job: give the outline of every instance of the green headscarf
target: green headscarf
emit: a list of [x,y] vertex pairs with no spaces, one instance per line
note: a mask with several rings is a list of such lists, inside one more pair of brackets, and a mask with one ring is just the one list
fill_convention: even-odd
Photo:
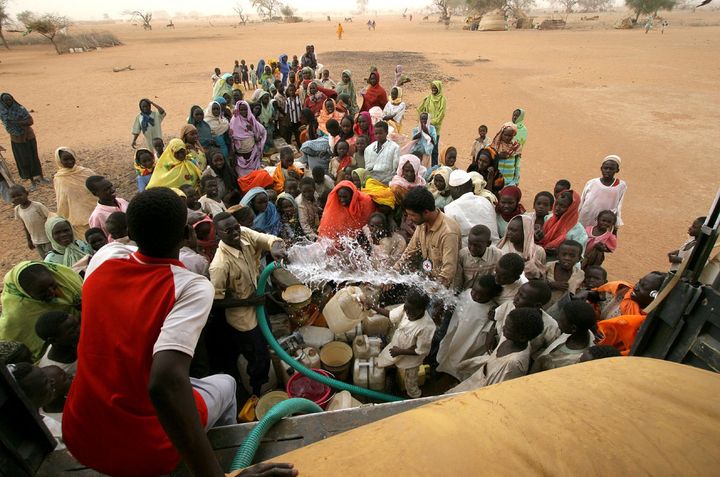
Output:
[[354,173],[359,177],[361,184],[361,188],[364,187],[367,180],[370,176],[370,172],[363,168],[358,168],[351,171]]
[[352,80],[352,74],[351,70],[343,70],[342,74],[347,75],[350,79],[348,83],[344,83],[342,79],[338,82],[336,86],[336,90],[338,97],[343,94],[347,94],[350,99],[350,105],[348,105],[353,116],[357,111],[358,106],[356,94],[354,84]]
[[63,217],[56,216],[48,219],[45,224],[45,230],[53,250],[45,259],[47,262],[56,263],[69,267],[73,265],[82,258],[91,253],[91,249],[87,243],[80,240],[76,240],[73,236],[73,241],[69,246],[65,247],[59,244],[53,237],[53,229],[57,225],[66,221],[69,225],[69,221]]
[[524,146],[527,139],[527,135],[528,135],[526,126],[524,124],[525,114],[525,110],[520,108],[516,109],[521,112],[518,117],[514,122],[517,127],[517,133],[514,139],[518,141],[522,147]]
[[261,108],[261,111],[257,119],[265,126],[269,124],[272,120],[273,115],[274,111],[272,98],[267,105],[262,104],[262,99],[266,96],[270,96],[270,93],[264,90],[258,97],[257,101]]
[[431,94],[424,98],[417,110],[419,113],[426,112],[430,114],[430,121],[433,126],[435,126],[437,134],[439,135],[442,123],[443,122],[446,110],[446,99],[443,94],[443,86],[441,81],[437,80],[431,82],[431,84],[437,88],[438,92],[437,94]]
[[[36,361],[42,356],[44,341],[35,334],[35,324],[39,317],[50,311],[59,311],[71,313],[79,313],[81,298],[82,280],[79,275],[69,268],[61,265],[34,261],[23,261],[11,269],[4,277],[4,288],[0,299],[2,306],[2,314],[0,318],[0,339],[18,341],[24,343],[31,351]],[[45,267],[51,272],[57,283],[59,295],[48,302],[37,300],[33,298],[22,289],[19,282],[20,274],[32,265],[40,265]]]

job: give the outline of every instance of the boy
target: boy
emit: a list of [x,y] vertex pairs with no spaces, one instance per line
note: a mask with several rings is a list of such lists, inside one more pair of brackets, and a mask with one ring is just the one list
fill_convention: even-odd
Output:
[[211,77],[211,82],[212,80],[213,85],[220,79],[221,75],[221,71],[219,67],[215,67],[217,68],[214,68],[214,73]]
[[253,90],[257,89],[258,78],[257,75],[254,64],[251,64],[249,74],[250,72],[250,81]]
[[621,211],[624,195],[627,189],[627,183],[614,177],[620,170],[621,158],[616,155],[608,155],[603,161],[601,168],[601,177],[592,179],[586,183],[581,196],[579,211],[579,222],[585,227],[594,226],[599,213],[605,210],[613,211],[617,218],[616,229],[623,225]]
[[569,190],[571,190],[571,184],[568,180],[564,179],[560,179],[555,184],[553,193],[556,199],[560,193]]
[[531,357],[535,359],[540,352],[554,341],[560,334],[560,332],[557,321],[544,311],[543,309],[551,298],[551,291],[549,286],[545,280],[531,280],[520,287],[512,302],[509,302],[498,307],[495,312],[496,330],[498,336],[501,334],[503,325],[506,318],[513,309],[518,308],[534,308],[540,310],[543,324],[543,329],[541,333],[531,341],[530,346]]
[[77,316],[65,312],[51,311],[41,316],[35,324],[35,333],[50,346],[37,365],[41,367],[50,366],[57,366],[71,376],[75,374],[77,367],[77,347],[80,335],[80,322]]
[[356,148],[351,165],[355,168],[365,168],[365,164],[364,153],[370,142],[368,135],[360,135],[356,137],[356,142],[355,144]]
[[209,175],[201,177],[200,185],[201,191],[205,194],[199,198],[199,202],[202,211],[210,217],[212,217],[218,213],[226,211],[226,207],[218,195],[218,185],[217,178]]
[[468,245],[460,250],[458,258],[458,267],[455,280],[455,287],[459,292],[470,288],[475,277],[483,275],[493,274],[497,263],[502,256],[502,252],[491,244],[491,232],[489,228],[482,224],[471,227],[468,236]]
[[330,193],[335,186],[335,183],[331,177],[324,172],[327,170],[320,166],[317,166],[312,169],[312,178],[313,178],[316,191],[316,197],[320,197],[325,192]]
[[390,342],[382,351],[377,359],[377,366],[382,368],[394,365],[403,376],[407,395],[411,398],[419,398],[422,394],[418,386],[418,377],[419,367],[430,351],[432,340],[436,327],[426,310],[431,299],[420,290],[413,288],[409,290],[403,307],[398,307],[390,311],[377,307],[372,307],[379,313],[389,317],[395,329],[394,333]]
[[582,246],[577,242],[573,240],[566,240],[558,247],[557,254],[557,260],[549,262],[546,266],[546,278],[553,292],[549,305],[551,306],[556,303],[567,293],[574,295],[582,285],[585,275],[578,265],[582,256]]
[[244,59],[242,59],[240,68],[242,83],[244,86],[246,91],[250,89],[248,67]]
[[285,185],[285,192],[295,198],[296,198],[300,195],[300,191],[298,179],[291,178],[286,180]]
[[584,271],[585,277],[581,287],[582,290],[592,290],[601,286],[607,283],[607,271],[603,267],[599,266],[588,266]]
[[180,186],[179,190],[183,193],[187,207],[187,216],[188,224],[192,224],[203,219],[206,215],[202,210],[202,208],[199,202],[199,195],[195,188],[188,184],[185,184]]
[[458,365],[464,361],[485,354],[487,350],[487,341],[488,333],[493,329],[495,322],[489,317],[497,304],[493,301],[502,291],[502,287],[496,284],[494,277],[490,274],[475,277],[471,290],[465,290],[458,298],[458,303],[450,320],[446,334],[440,343],[437,358],[438,365],[437,370],[451,375],[458,379],[466,378],[459,372]]
[[502,327],[502,339],[497,347],[485,360],[481,367],[467,379],[448,391],[447,393],[453,393],[473,390],[526,375],[529,368],[531,351],[529,342],[541,334],[543,326],[541,311],[535,308],[517,308],[510,312]]
[[294,165],[294,156],[292,148],[288,146],[281,147],[279,161],[273,174],[273,190],[278,194],[282,193],[285,189],[285,185],[286,181],[292,178],[298,180],[304,175],[304,172],[299,168]]
[[531,373],[553,369],[577,363],[584,352],[593,345],[595,337],[592,330],[596,323],[596,315],[593,306],[586,302],[579,300],[574,300],[567,303],[563,308],[558,321],[559,328],[562,334],[547,347],[541,353],[535,361],[531,369]]
[[471,163],[475,163],[479,151],[489,146],[491,141],[487,137],[488,129],[486,125],[480,125],[478,129],[478,136],[473,143],[471,150]]
[[509,253],[502,256],[497,262],[495,272],[495,279],[497,284],[503,287],[503,291],[497,298],[497,302],[501,305],[508,302],[512,302],[515,296],[522,285],[528,281],[523,274],[525,263],[523,259],[519,254],[513,253]]
[[109,241],[114,242],[118,242],[127,245],[136,245],[128,236],[127,215],[122,212],[115,212],[109,216],[106,222],[106,227],[108,231]]
[[289,84],[286,89],[285,113],[287,120],[287,126],[285,139],[288,144],[291,144],[292,135],[294,136],[297,147],[300,147],[301,143],[300,138],[301,118],[302,104],[300,97],[296,93],[296,86],[293,84]]
[[706,217],[698,217],[693,222],[688,229],[688,240],[679,247],[681,248],[668,253],[668,259],[671,264],[670,271],[677,271],[684,258],[688,256],[692,253],[698,237],[700,234],[702,226],[706,222]]
[[165,148],[163,140],[161,137],[155,137],[152,142],[153,148],[155,152],[156,158],[157,159],[159,159],[164,151]]
[[316,240],[320,216],[320,211],[316,203],[316,191],[314,179],[311,177],[303,177],[300,182],[300,194],[297,199],[299,219],[301,227],[308,240],[312,241]]
[[54,215],[44,205],[39,202],[29,200],[27,190],[21,185],[12,185],[9,190],[10,197],[14,207],[14,212],[15,220],[22,220],[28,247],[31,250],[36,250],[40,256],[41,260],[53,249],[45,230],[45,224],[48,218]]
[[86,187],[98,200],[96,207],[88,219],[88,223],[91,228],[100,228],[107,235],[106,221],[109,215],[115,212],[125,212],[128,206],[128,202],[121,198],[116,198],[116,190],[112,182],[102,176],[91,176],[86,181]]
[[92,250],[90,254],[88,254],[73,264],[71,268],[77,273],[84,277],[86,270],[93,255],[109,242],[104,232],[99,228],[90,228],[84,233],[85,240],[90,246]]
[[194,227],[188,225],[186,228],[186,235],[187,237],[182,247],[179,252],[179,259],[188,270],[203,276],[208,277],[209,262],[207,258],[197,252],[197,238]]

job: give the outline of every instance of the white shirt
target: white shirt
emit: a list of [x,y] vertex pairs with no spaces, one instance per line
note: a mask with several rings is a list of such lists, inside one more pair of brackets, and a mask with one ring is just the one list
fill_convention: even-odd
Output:
[[189,270],[199,275],[207,277],[208,275],[209,261],[203,255],[199,254],[190,248],[188,247],[182,247],[179,252],[179,259],[185,266]]
[[471,228],[476,225],[484,225],[490,229],[491,235],[491,241],[495,243],[499,240],[496,213],[494,208],[488,199],[480,196],[476,196],[473,192],[468,192],[445,206],[444,213],[455,220],[460,227],[462,238],[462,246],[467,248],[468,235]]
[[[543,326],[543,330],[540,335],[530,341],[530,352],[533,359],[535,359],[551,344],[558,338],[561,334],[557,321],[543,310],[540,310],[542,314]],[[495,320],[498,336],[502,336],[502,330],[506,319],[510,312],[516,308],[511,300],[497,308],[495,312]]]
[[211,217],[221,212],[226,211],[226,207],[222,201],[216,201],[215,199],[209,198],[204,194],[198,201],[201,206],[201,210],[206,214]]
[[378,144],[376,140],[366,148],[364,154],[366,169],[372,177],[381,182],[387,185],[396,173],[399,165],[400,148],[396,143],[388,139],[381,147],[379,151],[377,151]]
[[581,196],[579,221],[584,227],[597,225],[597,215],[604,210],[612,210],[617,216],[617,227],[623,226],[621,211],[624,195],[627,189],[626,183],[621,180],[617,180],[617,185],[606,186],[602,183],[600,178],[594,178],[587,182],[584,188]]
[[[399,306],[390,312],[389,317],[396,329],[390,342],[382,351],[377,359],[377,366],[386,367],[394,364],[398,369],[410,369],[421,365],[424,359],[429,353],[436,327],[429,315],[425,313],[423,317],[414,321],[410,321],[405,314],[404,306]],[[390,349],[397,346],[404,349],[413,348],[417,355],[411,356],[403,355],[394,357],[390,356]]]

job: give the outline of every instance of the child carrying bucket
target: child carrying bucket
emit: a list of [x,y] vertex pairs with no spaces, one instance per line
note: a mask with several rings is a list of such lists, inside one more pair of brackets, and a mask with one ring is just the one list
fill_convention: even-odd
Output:
[[391,341],[382,351],[377,359],[377,366],[382,368],[395,365],[403,376],[407,395],[412,398],[418,398],[422,395],[418,385],[419,368],[425,358],[429,354],[436,327],[426,310],[430,300],[428,296],[418,289],[414,288],[408,292],[404,307],[398,307],[390,311],[383,308],[371,306],[379,313],[389,317],[395,330]]

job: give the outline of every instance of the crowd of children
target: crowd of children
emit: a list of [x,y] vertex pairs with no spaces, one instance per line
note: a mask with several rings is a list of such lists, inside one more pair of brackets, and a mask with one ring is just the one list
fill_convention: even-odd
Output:
[[[557,181],[553,190],[538,193],[527,211],[520,186],[520,162],[528,136],[524,109],[517,109],[492,137],[484,124],[473,142],[469,168],[457,168],[457,148],[440,145],[440,130],[448,107],[440,81],[434,81],[418,110],[418,123],[411,129],[402,125],[409,115],[402,97],[402,66],[397,66],[395,84],[386,92],[376,67],[369,70],[364,88],[356,90],[352,72],[347,69],[334,81],[309,44],[301,58],[282,55],[277,61],[259,60],[257,67],[236,61],[231,74],[214,69],[211,100],[205,109],[194,105],[179,136],[164,144],[161,124],[167,112],[150,100],[142,99],[132,129],[134,149],[141,134],[146,142],[133,156],[139,197],[154,189],[170,189],[182,199],[187,217],[178,250],[179,264],[206,279],[203,287],[215,290],[210,319],[198,346],[211,355],[206,370],[190,369],[193,376],[204,377],[218,367],[237,378],[237,356],[245,357],[252,395],[260,395],[270,367],[269,349],[258,327],[255,307],[271,300],[255,294],[262,260],[281,258],[292,244],[323,241],[329,253],[342,253],[350,237],[377,268],[420,274],[455,292],[456,303],[437,303],[422,289],[395,287],[363,305],[389,317],[392,330],[378,359],[378,366],[399,368],[408,397],[421,397],[417,371],[424,362],[449,377],[448,393],[470,390],[518,377],[601,357],[627,355],[645,315],[644,310],[661,287],[666,274],[654,271],[635,284],[608,281],[602,262],[617,249],[626,185],[619,177],[622,159],[610,154],[600,162],[600,177],[589,180],[579,192],[566,180]],[[113,182],[79,165],[76,153],[62,146],[55,151],[57,212],[32,199],[21,184],[9,188],[16,218],[24,229],[28,248],[37,252],[41,261],[22,261],[5,276],[0,323],[3,364],[13,364],[13,375],[36,407],[61,409],[68,382],[82,365],[80,317],[84,277],[99,266],[94,257],[133,249],[142,239],[132,233],[128,209],[134,201],[117,197]],[[689,230],[690,239],[668,257],[675,270],[691,252],[704,218],[696,219]],[[203,343],[221,335],[225,343],[221,351]],[[93,319],[82,307],[82,322]],[[149,297],[137,290],[137,301]]]

